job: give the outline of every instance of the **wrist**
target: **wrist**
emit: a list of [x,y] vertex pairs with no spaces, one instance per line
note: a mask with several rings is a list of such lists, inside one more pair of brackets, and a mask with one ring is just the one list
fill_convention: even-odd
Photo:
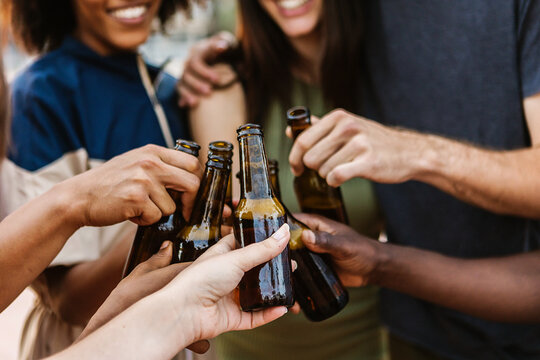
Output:
[[391,254],[390,249],[391,245],[385,244],[375,240],[372,240],[371,243],[373,250],[373,254],[371,258],[373,262],[370,270],[366,277],[367,284],[371,285],[375,285],[379,286],[382,285],[385,274],[385,270],[389,268],[389,265],[391,261]]
[[417,137],[416,141],[414,141],[416,152],[412,158],[411,161],[413,165],[413,175],[411,180],[415,180],[419,181],[428,182],[434,177],[440,176],[444,174],[448,167],[448,163],[456,153],[449,148],[451,141],[435,135],[425,134],[415,134],[413,135]]
[[85,198],[85,194],[79,191],[76,186],[73,185],[71,180],[67,180],[55,185],[48,193],[54,208],[54,216],[60,219],[65,226],[70,228],[74,231],[86,225],[85,216],[87,205]]

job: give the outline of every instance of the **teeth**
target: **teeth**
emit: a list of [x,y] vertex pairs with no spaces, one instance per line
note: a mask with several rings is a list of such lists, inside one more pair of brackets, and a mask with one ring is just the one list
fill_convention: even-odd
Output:
[[279,6],[285,9],[289,10],[297,8],[305,4],[310,0],[279,0],[278,3]]
[[116,10],[111,13],[114,17],[121,19],[134,19],[139,18],[144,15],[147,9],[146,6],[135,6],[137,7],[132,7],[120,9]]

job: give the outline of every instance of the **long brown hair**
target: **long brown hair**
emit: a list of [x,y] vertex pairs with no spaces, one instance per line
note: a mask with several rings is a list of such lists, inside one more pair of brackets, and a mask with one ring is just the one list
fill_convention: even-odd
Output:
[[[291,89],[293,82],[292,68],[300,63],[300,59],[287,37],[260,4],[258,0],[239,0],[240,19],[239,36],[241,44],[242,58],[241,70],[246,90],[249,122],[259,122],[266,115],[270,101],[276,99],[285,107],[291,106]],[[362,60],[362,46],[364,34],[364,0],[324,0],[321,29],[323,39],[321,64],[319,78],[324,98],[328,106],[344,108],[358,113],[360,105],[360,86],[363,69]]]

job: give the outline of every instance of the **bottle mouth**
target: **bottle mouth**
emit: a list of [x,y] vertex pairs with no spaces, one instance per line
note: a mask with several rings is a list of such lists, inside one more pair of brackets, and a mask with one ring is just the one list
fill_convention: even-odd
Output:
[[177,139],[175,149],[178,150],[185,152],[198,157],[199,151],[201,149],[200,145],[193,141],[190,141],[181,139]]
[[310,117],[310,110],[305,106],[295,106],[297,107],[290,108],[287,112],[287,118],[288,122],[298,120],[309,119]]
[[263,136],[263,132],[261,126],[257,124],[245,124],[237,128],[238,138],[239,139],[242,137],[246,136],[259,135]]
[[231,151],[233,150],[233,146],[230,142],[224,141],[214,141],[209,144],[209,150],[214,151]]

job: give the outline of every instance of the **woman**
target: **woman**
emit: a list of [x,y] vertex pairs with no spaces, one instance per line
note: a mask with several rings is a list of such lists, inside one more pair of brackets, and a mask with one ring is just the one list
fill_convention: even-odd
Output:
[[[248,121],[264,123],[267,152],[281,163],[280,179],[283,199],[291,211],[297,210],[292,187],[293,177],[287,165],[291,142],[285,138],[285,111],[292,105],[307,105],[315,115],[322,115],[335,106],[356,111],[360,109],[361,58],[359,38],[363,29],[363,12],[362,1],[310,0],[306,1],[240,0],[240,60],[235,64],[242,82],[233,83],[226,90],[214,89],[211,96],[201,98],[199,105],[191,109],[190,120],[194,135],[203,142],[217,138],[223,133],[231,133],[239,123]],[[311,323],[302,316],[288,315],[277,322],[246,334],[228,334],[220,337],[216,344],[220,358],[229,359],[273,358],[348,359],[352,358],[377,359],[384,357],[385,346],[377,312],[377,292],[375,288],[350,289],[350,303],[341,313],[321,323]],[[346,184],[342,188],[348,214],[356,230],[371,237],[377,237],[380,226],[377,205],[369,182],[358,179]],[[199,63],[195,49],[180,86],[184,103],[193,103],[193,95],[197,89],[203,90],[211,76],[220,77]],[[212,47],[209,55],[215,55],[217,47]]]
[[[52,3],[35,0],[5,1],[10,8],[13,33],[26,50],[40,57],[17,77],[12,86],[12,145],[5,166],[5,176],[11,178],[14,186],[8,197],[2,197],[2,207],[9,212],[63,180],[92,168],[119,154],[150,143],[170,147],[174,138],[189,138],[187,123],[178,110],[174,79],[145,64],[137,54],[137,49],[150,34],[153,21],[158,17],[162,24],[181,6],[187,6],[186,0],[153,0],[135,4],[111,0],[56,1]],[[61,350],[73,342],[89,319],[120,279],[123,266],[135,230],[133,224],[123,223],[112,227],[102,228],[85,228],[76,232],[52,264],[32,285],[41,299],[29,316],[23,335],[21,359],[40,358]]]

